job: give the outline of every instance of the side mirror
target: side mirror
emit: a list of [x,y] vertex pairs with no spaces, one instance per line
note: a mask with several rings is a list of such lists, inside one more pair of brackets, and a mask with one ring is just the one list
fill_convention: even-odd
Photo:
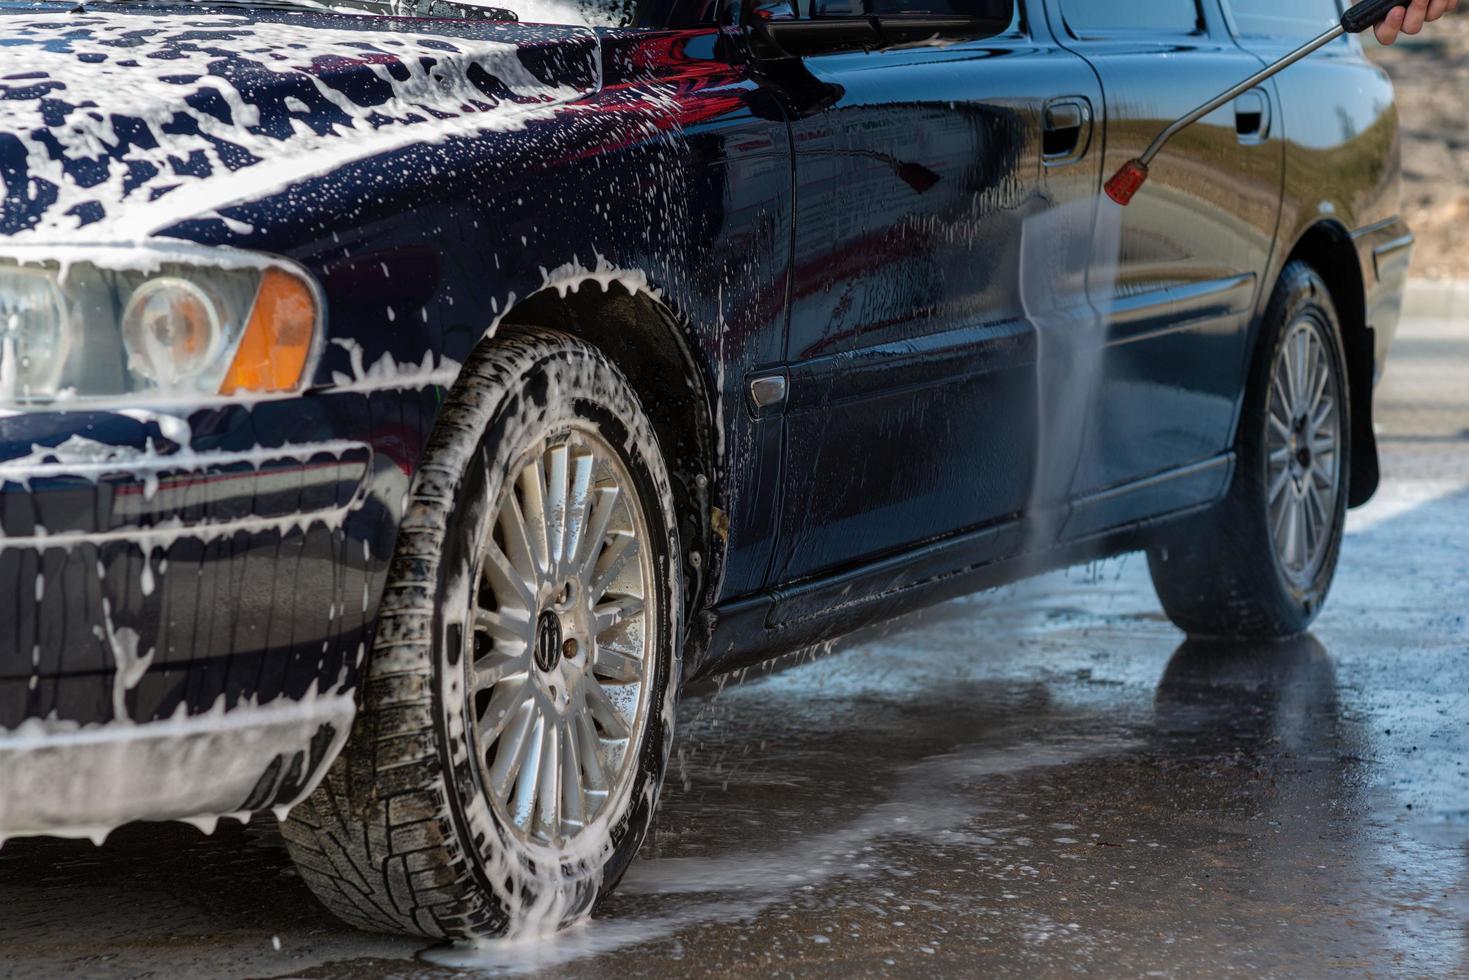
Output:
[[754,19],[761,21],[793,21],[798,19],[796,8],[793,0],[751,0],[750,11]]

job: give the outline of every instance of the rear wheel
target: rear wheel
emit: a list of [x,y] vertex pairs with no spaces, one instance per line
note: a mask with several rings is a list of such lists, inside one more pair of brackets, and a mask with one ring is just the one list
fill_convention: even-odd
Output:
[[1345,520],[1350,453],[1350,405],[1339,319],[1325,281],[1308,265],[1297,262],[1286,268],[1265,317],[1259,357],[1253,367],[1236,446],[1237,464],[1231,487],[1222,503],[1207,513],[1169,529],[1148,552],[1154,586],[1170,619],[1192,635],[1234,638],[1282,637],[1299,633],[1313,623],[1329,591],[1338,561]]
[[347,748],[318,790],[292,813],[282,829],[304,878],[326,906],[361,928],[448,938],[554,931],[585,915],[625,871],[651,821],[671,742],[680,598],[675,525],[667,474],[651,427],[626,379],[596,351],[571,337],[546,331],[509,331],[473,359],[446,405],[411,493],[366,672],[363,706]]

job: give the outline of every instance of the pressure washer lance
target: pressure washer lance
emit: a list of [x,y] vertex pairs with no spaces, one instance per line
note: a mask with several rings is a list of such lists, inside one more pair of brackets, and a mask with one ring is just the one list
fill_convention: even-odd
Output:
[[1224,105],[1347,33],[1361,33],[1381,20],[1394,8],[1408,5],[1411,0],[1364,0],[1346,10],[1338,25],[1215,98],[1177,120],[1163,130],[1141,156],[1126,163],[1105,185],[1105,193],[1120,206],[1127,206],[1149,177],[1149,164],[1176,134]]

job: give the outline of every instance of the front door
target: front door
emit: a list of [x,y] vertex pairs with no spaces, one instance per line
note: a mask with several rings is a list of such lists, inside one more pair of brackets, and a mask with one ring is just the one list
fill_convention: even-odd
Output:
[[[905,37],[898,27],[927,1],[951,16],[964,0],[852,0],[804,0],[799,15],[829,25],[838,50],[804,55],[790,92],[796,186],[795,247],[787,363],[785,491],[771,581],[778,584],[829,573],[964,531],[1014,526],[1031,501],[1037,460],[1038,429],[1037,336],[1021,290],[1022,240],[1029,224],[1072,201],[1070,236],[1085,239],[1100,178],[1099,137],[1092,132],[1100,95],[1093,70],[1019,15],[1004,35],[979,41],[940,35],[920,23]],[[1085,307],[1085,290],[1076,290],[1071,301]],[[1048,238],[1066,226],[1046,224]]]

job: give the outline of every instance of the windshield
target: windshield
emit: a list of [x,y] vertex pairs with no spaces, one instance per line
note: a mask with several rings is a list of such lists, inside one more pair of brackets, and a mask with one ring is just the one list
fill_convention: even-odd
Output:
[[[477,20],[510,20],[523,22],[585,26],[625,26],[631,23],[636,0],[145,0],[150,3],[173,6],[217,6],[319,9],[358,14],[369,13],[390,16],[425,17]],[[138,0],[94,0],[94,2],[138,2]]]

